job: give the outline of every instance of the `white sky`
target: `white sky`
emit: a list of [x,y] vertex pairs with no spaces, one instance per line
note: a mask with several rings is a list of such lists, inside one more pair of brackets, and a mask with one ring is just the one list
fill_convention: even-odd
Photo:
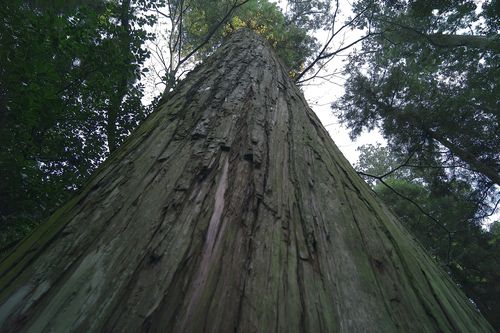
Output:
[[[307,100],[309,105],[313,110],[329,133],[333,140],[352,165],[358,160],[359,154],[356,148],[364,144],[374,144],[378,142],[385,143],[385,141],[379,132],[375,130],[370,132],[364,132],[353,142],[348,135],[349,131],[345,126],[340,124],[338,119],[333,113],[330,104],[343,95],[343,88],[335,84],[323,81],[319,79],[314,79],[310,85],[303,87],[304,96]],[[342,83],[343,79],[338,81]],[[337,62],[341,62],[340,58]]]

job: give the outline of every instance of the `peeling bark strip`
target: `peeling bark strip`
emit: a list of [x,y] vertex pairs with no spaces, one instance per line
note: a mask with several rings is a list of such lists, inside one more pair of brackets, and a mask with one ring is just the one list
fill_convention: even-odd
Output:
[[87,187],[0,264],[0,322],[2,332],[348,332],[488,332],[493,330],[447,276],[415,242],[371,192],[343,157],[265,42],[248,30],[238,32],[213,56],[191,74],[99,170]]

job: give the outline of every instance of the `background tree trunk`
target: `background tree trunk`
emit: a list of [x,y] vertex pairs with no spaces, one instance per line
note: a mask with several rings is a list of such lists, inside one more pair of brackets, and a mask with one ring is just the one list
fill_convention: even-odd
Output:
[[500,39],[496,36],[461,35],[453,34],[427,34],[407,29],[399,33],[403,41],[411,43],[420,40],[426,41],[437,47],[453,48],[454,47],[465,47],[479,49],[483,51],[487,51],[500,52]]
[[[481,161],[475,156],[471,153],[455,144],[450,140],[443,135],[439,131],[430,129],[425,131],[430,137],[438,142],[448,149],[449,149],[451,153],[459,157],[463,161],[469,164],[472,169],[482,174],[490,179],[491,181],[500,186],[500,175],[498,171],[498,167],[494,165],[489,165]],[[496,164],[500,166],[500,162]]]
[[[122,70],[114,88],[114,93],[111,97],[109,106],[107,110],[106,128],[106,132],[108,147],[110,153],[114,152],[118,147],[120,143],[120,140],[117,122],[122,110],[122,104],[123,104],[128,92],[128,81],[131,75],[130,73]],[[131,5],[130,0],[123,0],[120,6],[121,11],[120,20],[120,30],[117,37],[121,46],[121,50],[124,52],[121,56],[123,60],[123,68],[127,68],[130,62],[134,60],[130,50],[131,36],[130,17]]]
[[109,158],[82,192],[65,206],[2,262],[0,273],[0,321],[3,331],[75,331],[248,332],[398,332],[479,332],[493,331],[459,289],[378,201],[337,149],[274,54],[261,39],[249,31],[241,30],[177,87],[164,104]]

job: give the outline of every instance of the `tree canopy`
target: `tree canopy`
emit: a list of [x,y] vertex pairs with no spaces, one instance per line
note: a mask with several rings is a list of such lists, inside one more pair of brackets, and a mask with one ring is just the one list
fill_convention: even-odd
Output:
[[404,1],[400,2],[384,1],[374,2],[360,1],[355,5],[360,10],[372,5],[372,16],[358,24],[368,30],[372,37],[363,41],[363,48],[353,55],[347,68],[348,78],[345,86],[346,94],[332,106],[350,129],[354,138],[364,130],[380,129],[392,149],[412,155],[416,163],[433,168],[441,167],[447,171],[440,175],[451,180],[457,179],[468,182],[487,199],[483,204],[492,208],[497,204],[500,166],[499,105],[498,26],[499,21],[493,2],[486,2],[479,8],[474,1],[461,1]]
[[99,164],[137,125],[149,111],[141,102],[144,87],[140,82],[142,65],[148,55],[142,44],[150,37],[142,26],[153,23],[149,17],[140,15],[142,3],[126,1],[122,3],[104,1],[91,4],[76,2],[60,6],[60,2],[40,1],[29,2],[11,0],[4,2],[0,10],[1,33],[0,38],[0,138],[2,147],[0,151],[0,209],[2,248],[8,239],[16,239],[45,217],[68,196],[68,192],[77,189]]

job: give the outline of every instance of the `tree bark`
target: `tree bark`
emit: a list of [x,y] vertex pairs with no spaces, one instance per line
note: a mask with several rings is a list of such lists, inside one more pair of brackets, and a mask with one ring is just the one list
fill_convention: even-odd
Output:
[[181,82],[163,105],[108,159],[81,193],[66,205],[0,264],[0,330],[7,332],[143,332],[397,332],[489,332],[494,331],[456,286],[377,199],[344,158],[288,76],[286,70],[263,40],[248,30],[240,30],[210,58]]

